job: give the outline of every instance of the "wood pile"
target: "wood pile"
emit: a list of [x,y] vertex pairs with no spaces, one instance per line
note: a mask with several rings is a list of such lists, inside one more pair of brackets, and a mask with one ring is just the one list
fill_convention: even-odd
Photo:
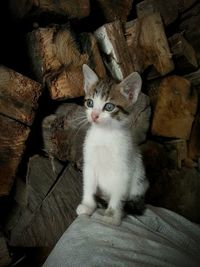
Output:
[[200,40],[200,32],[196,26],[200,21],[200,4],[194,0],[187,1],[182,0],[170,1],[153,0],[135,1],[130,0],[120,1],[95,0],[92,4],[90,0],[82,1],[20,0],[21,5],[16,5],[16,1],[9,0],[11,23],[16,23],[19,32],[24,22],[30,26],[23,31],[23,44],[26,49],[26,60],[29,71],[19,72],[16,64],[1,64],[0,70],[0,197],[11,197],[14,202],[5,219],[5,228],[10,246],[31,247],[53,246],[75,217],[75,209],[82,195],[82,144],[89,124],[83,124],[82,117],[84,112],[83,101],[84,99],[82,65],[86,63],[102,78],[110,76],[119,82],[133,71],[138,71],[143,79],[142,92],[131,116],[132,123],[131,128],[136,135],[144,155],[144,161],[151,186],[147,198],[148,203],[169,208],[196,222],[200,222],[199,202],[200,190],[200,143],[199,139],[200,125],[198,98],[200,90],[200,56],[199,52]]

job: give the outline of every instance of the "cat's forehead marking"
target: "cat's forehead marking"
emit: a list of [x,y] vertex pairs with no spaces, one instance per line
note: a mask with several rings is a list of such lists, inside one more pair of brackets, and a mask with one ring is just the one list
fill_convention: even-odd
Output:
[[94,97],[94,108],[99,109],[101,109],[102,110],[105,104],[105,101],[107,101],[104,96],[102,99],[102,96],[98,94],[97,93]]
[[100,80],[93,88],[92,87],[88,93],[88,97],[89,96],[93,98],[96,96],[98,96],[105,100],[106,101],[107,101],[110,95],[110,91],[111,91],[115,84],[109,79],[105,79],[107,80]]

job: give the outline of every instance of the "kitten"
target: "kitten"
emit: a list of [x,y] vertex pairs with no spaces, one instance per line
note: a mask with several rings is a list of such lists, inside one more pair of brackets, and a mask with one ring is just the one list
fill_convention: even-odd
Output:
[[103,218],[104,221],[115,225],[120,225],[123,214],[123,207],[126,201],[136,203],[138,199],[143,198],[148,186],[148,182],[146,178],[143,164],[141,154],[132,137],[129,122],[129,116],[141,90],[142,81],[140,75],[135,72],[130,75],[117,85],[112,79],[100,80],[94,72],[84,63],[83,68],[84,80],[85,102],[87,119],[91,125],[86,135],[83,154],[84,158],[83,175],[83,198],[81,204],[78,206],[76,211],[78,215],[83,214],[91,215],[95,210],[97,206],[95,199],[95,195],[100,192],[102,198],[109,202]]

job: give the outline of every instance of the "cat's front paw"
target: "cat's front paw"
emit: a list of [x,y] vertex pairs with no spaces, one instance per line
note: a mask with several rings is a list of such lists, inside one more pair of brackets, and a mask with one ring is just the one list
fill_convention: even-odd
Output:
[[103,222],[105,222],[105,223],[114,225],[119,226],[121,223],[122,217],[121,212],[116,211],[112,209],[108,208],[107,210],[106,208],[103,218]]
[[92,208],[84,204],[79,204],[76,210],[77,215],[85,214],[86,215],[90,215],[94,212],[94,208]]

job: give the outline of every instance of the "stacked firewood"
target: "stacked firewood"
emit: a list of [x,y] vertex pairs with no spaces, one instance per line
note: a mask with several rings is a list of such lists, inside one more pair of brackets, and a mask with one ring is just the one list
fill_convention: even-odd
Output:
[[[22,23],[32,23],[33,27],[26,35],[24,39],[27,49],[31,79],[5,66],[0,66],[0,196],[8,196],[13,191],[14,204],[7,219],[6,228],[11,246],[53,246],[75,217],[75,208],[80,200],[82,189],[82,144],[89,125],[83,124],[81,119],[84,113],[83,100],[84,95],[82,65],[87,63],[101,79],[109,75],[119,82],[133,71],[139,72],[143,79],[143,89],[132,115],[132,129],[143,152],[147,172],[151,185],[147,198],[147,202],[171,209],[196,222],[200,222],[200,216],[198,204],[200,193],[200,175],[198,171],[200,158],[200,122],[198,102],[200,79],[200,53],[198,49],[200,42],[199,29],[194,27],[194,21],[200,21],[200,6],[195,0],[185,1],[174,1],[148,0],[133,2],[132,0],[120,1],[96,0],[91,6],[89,0],[80,1],[21,0],[21,5],[14,0],[10,2],[10,9],[13,19]],[[35,144],[38,134],[43,141],[36,154],[30,156],[31,145],[26,146],[27,142]],[[101,20],[93,23],[98,26],[94,29],[92,24],[98,9]],[[23,167],[22,163],[28,165],[25,178],[19,170]],[[40,115],[40,105],[49,111]],[[32,122],[43,121],[37,129]],[[48,14],[49,24],[41,23]],[[53,108],[46,107],[44,103],[49,103]],[[56,23],[58,17],[62,23]]]

